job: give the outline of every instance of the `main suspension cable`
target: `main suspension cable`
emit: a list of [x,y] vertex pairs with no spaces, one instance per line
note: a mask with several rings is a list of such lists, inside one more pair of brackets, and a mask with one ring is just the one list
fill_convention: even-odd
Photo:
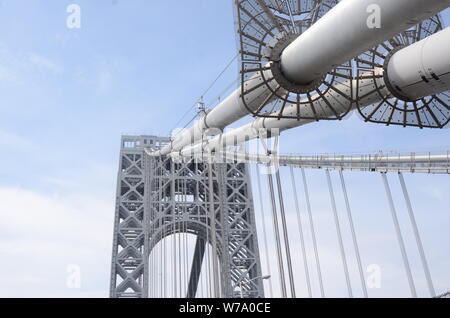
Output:
[[219,74],[211,83],[205,91],[201,94],[200,99],[195,102],[183,115],[180,120],[176,123],[174,129],[173,127],[172,131],[178,127],[189,114],[197,105],[199,101],[202,101],[204,97],[205,97],[218,81],[231,66],[239,56],[241,54],[236,54]]

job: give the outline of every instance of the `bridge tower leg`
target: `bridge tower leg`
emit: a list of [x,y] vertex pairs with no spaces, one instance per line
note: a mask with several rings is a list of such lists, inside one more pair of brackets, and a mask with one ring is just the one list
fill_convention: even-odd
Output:
[[[166,138],[148,136],[132,137],[122,137],[122,142],[118,180],[113,244],[110,297],[115,298],[133,297],[140,298],[149,298],[149,255],[153,248],[163,239],[176,233],[187,233],[198,236],[186,296],[194,297],[197,290],[199,275],[206,247],[212,244],[212,234],[216,233],[217,257],[219,261],[220,297],[237,298],[241,297],[241,287],[244,297],[255,298],[264,297],[260,260],[249,170],[247,164],[235,163],[212,164],[212,184],[210,183],[208,163],[198,162],[193,159],[186,162],[175,162],[168,157],[151,157],[146,154],[145,148],[158,148],[170,141]],[[211,184],[213,188],[213,202],[215,222],[212,222],[210,190]],[[212,223],[216,225],[215,232],[211,227]]]

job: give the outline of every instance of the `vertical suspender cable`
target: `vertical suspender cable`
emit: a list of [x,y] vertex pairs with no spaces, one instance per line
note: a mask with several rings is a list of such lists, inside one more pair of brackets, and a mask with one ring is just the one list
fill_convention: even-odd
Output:
[[164,289],[163,287],[164,293],[164,298],[167,298],[167,274],[166,276],[167,270],[167,262],[166,245],[167,245],[166,238],[164,238],[162,244],[163,242],[163,271]]
[[156,253],[157,247],[155,244],[153,247],[153,285],[153,290],[154,298],[158,298],[157,293],[157,288],[158,284],[157,277],[157,268]]
[[206,255],[207,259],[206,270],[206,282],[207,294],[208,298],[212,298],[212,289],[211,262],[211,258],[210,253],[211,255],[211,249],[210,251],[211,246],[209,242],[210,232],[207,232],[207,244]]
[[155,252],[154,257],[155,276],[155,298],[159,298],[158,295],[158,269],[157,262],[158,264],[157,255],[157,246],[155,246],[154,251]]
[[[189,270],[189,251],[188,247],[189,245],[188,239],[189,241],[188,229],[189,223],[188,225],[189,218],[188,216],[185,220],[185,233],[186,241],[185,239],[186,253],[186,293],[188,293],[190,273]],[[186,203],[186,214],[189,215],[188,196],[188,189],[187,180],[185,181],[186,195],[185,199]]]
[[180,267],[181,265],[182,281],[183,287],[181,291],[181,298],[185,297],[187,293],[186,282],[186,271],[185,262],[186,256],[185,258],[186,253],[185,244],[185,219],[184,221],[185,213],[185,198],[184,177],[181,181],[181,188],[182,190],[180,199],[182,203],[182,207],[181,211],[182,211],[180,227],[181,228],[180,232],[181,244],[182,253]]
[[[183,295],[186,295],[188,291],[187,290],[188,279],[187,262],[187,250],[186,246],[187,234],[186,235],[187,229],[187,222],[184,215],[183,216],[183,254],[184,256],[183,261],[184,269],[183,267],[184,275],[184,286]],[[187,179],[183,178],[183,211],[185,215],[187,211],[186,202],[187,204],[187,197],[186,180]]]
[[291,294],[292,298],[296,298],[295,286],[294,279],[290,249],[288,230],[285,210],[283,194],[282,190],[280,173],[277,167],[276,176],[277,188],[278,192],[280,208],[281,219],[285,246],[285,250],[288,270]]
[[149,295],[150,298],[154,298],[154,281],[153,272],[154,268],[153,263],[153,252],[154,251],[150,250],[150,257],[149,261],[150,267],[149,274],[150,278]]
[[[210,257],[210,222],[208,205],[209,199],[209,194],[207,188],[205,177],[207,164],[205,158],[202,164],[203,177],[202,181],[203,181],[204,208],[205,218],[205,233],[206,237],[205,256],[204,277],[205,275],[205,290],[206,298],[211,298],[211,290]],[[202,144],[204,141],[204,135],[203,134],[201,139]],[[204,153],[201,157],[203,158]]]
[[[195,200],[200,203],[200,183],[198,179],[199,167],[200,163],[196,163],[195,166],[195,179],[193,179],[194,183],[195,193]],[[198,276],[196,277],[198,281],[198,287],[196,295],[194,295],[194,298],[204,298],[203,292],[202,271],[202,267],[201,265],[198,272]],[[197,212],[197,220],[201,225],[201,211],[200,206],[197,206],[198,211]],[[203,259],[199,254],[198,260],[198,264],[203,264],[204,262],[204,252],[203,254]],[[193,263],[194,261],[195,253],[194,251],[193,258]],[[201,237],[201,233],[197,233],[199,237]]]
[[387,177],[387,173],[381,173],[385,188],[390,207],[391,212],[398,240],[407,276],[409,285],[411,292],[413,298],[417,298],[417,294],[414,283],[406,250],[398,219],[391,191]]
[[[179,192],[178,197],[178,206],[179,204],[178,213],[178,258],[179,256],[178,264],[179,286],[179,297],[181,298],[185,297],[185,287],[183,266],[184,262],[184,252],[183,239],[184,227],[183,225],[184,211],[183,192],[184,194],[182,174],[179,176],[178,185]],[[182,167],[179,168],[182,169]]]
[[162,280],[164,281],[162,285],[162,297],[166,298],[166,288],[167,284],[166,271],[166,238],[165,240],[166,235],[166,231],[165,224],[166,226],[166,221],[165,214],[163,217],[162,204],[163,199],[161,190],[162,188],[162,179],[160,176],[158,179],[159,184],[158,193],[159,200],[158,198],[158,211],[161,218],[162,234],[161,240],[162,248],[162,253],[161,257],[162,261],[162,267],[161,265],[162,271]]
[[163,279],[164,281],[163,273],[164,269],[163,260],[163,252],[164,254],[163,247],[163,237],[159,244],[160,252],[160,258],[159,263],[160,261],[160,298],[163,298],[164,292],[164,284]]
[[325,170],[326,174],[329,190],[331,202],[334,218],[338,239],[341,255],[347,285],[349,297],[352,298],[353,294],[351,285],[349,272],[346,257],[343,241],[341,229],[336,204],[332,182],[330,172],[329,170]]
[[[225,258],[227,247],[227,239],[226,237],[230,234],[227,232],[228,224],[229,219],[225,217],[228,215],[228,205],[226,202],[226,187],[225,181],[227,173],[227,165],[223,164],[225,158],[221,157],[219,160],[222,164],[216,162],[217,180],[219,197],[220,203],[219,207],[220,225],[220,243],[221,250],[218,252]],[[221,297],[225,297],[228,292],[228,288],[227,283],[223,281],[222,275],[219,280],[220,286]],[[219,271],[221,274],[224,269],[223,264],[218,255],[217,259]],[[220,144],[222,144],[222,140],[220,140]]]
[[[206,282],[206,293],[208,298],[212,298],[211,281],[212,283],[211,274],[211,270],[210,249],[210,239],[211,235],[210,234],[212,230],[210,228],[210,224],[211,220],[210,219],[208,205],[209,199],[209,195],[206,184],[204,184],[204,190],[205,216],[206,244],[206,260],[207,260],[205,268]],[[204,165],[204,170],[205,168],[205,163]]]
[[152,288],[153,298],[157,298],[157,282],[156,263],[156,246],[153,246],[152,251]]
[[152,262],[152,253],[150,249],[149,251],[149,290],[148,292],[149,298],[153,298],[152,289],[152,282],[153,284],[152,277],[152,267],[153,269]]
[[189,258],[188,249],[188,237],[189,239],[187,232],[187,220],[185,223],[185,253],[186,257],[185,259],[186,277],[186,293],[188,293],[189,279],[189,275],[190,275],[188,267],[189,263],[188,262]]
[[176,240],[176,229],[175,224],[176,222],[175,219],[173,225],[174,231],[172,235],[173,251],[173,290],[174,298],[177,298],[178,294],[177,285],[177,259]]
[[164,222],[165,222],[163,217],[162,220],[162,224],[163,228],[161,242],[160,240],[161,250],[161,272],[162,270],[161,277],[161,287],[162,293],[161,297],[164,298],[166,297],[166,278],[165,274],[166,262],[165,258],[166,256],[166,252],[165,247],[166,249],[165,235]]
[[322,275],[318,250],[316,237],[314,224],[313,219],[310,198],[305,171],[303,168],[301,169],[302,173],[305,195],[306,200],[310,226],[315,256],[317,270],[319,283],[322,298],[323,297],[325,297],[324,289],[323,284]]
[[342,169],[339,172],[340,176],[343,193],[346,205],[348,219],[351,231],[353,243],[357,260],[359,273],[362,286],[363,293],[365,298],[368,298],[368,293],[365,280],[360,253],[354,223],[351,209],[348,194],[344,177]]
[[[154,271],[155,273],[154,258],[154,250],[153,241],[154,239],[152,235],[149,235],[150,239],[150,258],[149,262],[150,266],[150,277],[149,288],[152,300],[154,298],[155,298],[155,278]],[[154,234],[153,229],[153,225],[150,225],[150,228],[149,232],[153,234]]]
[[213,178],[212,159],[211,157],[208,167],[209,189],[210,209],[211,225],[212,231],[211,235],[212,241],[212,252],[213,276],[213,282],[214,298],[219,298],[219,291],[217,257],[217,248],[216,225],[216,216],[214,200],[214,187]]
[[200,267],[198,279],[200,288],[199,287],[199,292],[196,296],[196,298],[205,298],[204,294],[203,281],[204,276],[203,273],[203,264],[205,263],[204,259],[205,255],[203,252],[203,258],[202,260],[200,254],[198,260],[199,264],[202,264],[202,266]]
[[210,250],[209,235],[210,237],[209,228],[207,231],[207,238],[206,255],[205,253],[206,261],[205,268],[206,288],[206,293],[208,298],[212,298],[212,294],[211,281],[212,281],[211,276],[211,271],[210,254]]
[[[171,280],[174,281],[174,274],[173,267],[175,263],[173,250],[173,237],[174,239],[173,232],[171,236],[170,235],[170,240],[168,243],[169,247],[169,253],[171,262],[170,266],[171,272],[172,270],[171,276]],[[172,284],[171,289],[171,298],[175,298],[176,296],[174,286],[174,284]],[[171,251],[170,248],[171,248],[172,248]]]
[[177,279],[176,266],[177,262],[176,253],[176,216],[175,189],[175,164],[172,159],[171,164],[171,189],[172,211],[172,239],[173,247],[172,245],[173,252],[172,250],[173,256],[172,258],[173,262],[173,269],[172,267],[173,273],[173,297],[177,299]]
[[[183,282],[182,263],[182,259],[183,261],[182,254],[182,246],[181,241],[182,233],[182,225],[181,216],[179,216],[178,225],[178,266],[179,286],[179,298],[183,298]],[[178,185],[180,186],[180,181],[178,181]]]
[[162,243],[161,245],[159,241],[158,244],[158,256],[157,260],[158,264],[158,285],[158,298],[162,298],[162,258]]
[[162,200],[161,183],[161,178],[158,178],[159,186],[158,184],[159,189],[158,194],[158,198],[159,202],[158,207],[158,215],[159,219],[158,222],[161,229],[161,237],[158,243],[159,251],[159,258],[158,260],[160,269],[159,272],[159,291],[160,297],[161,299],[164,295],[164,286],[163,279],[164,263],[163,265],[164,257],[163,241],[164,239],[164,218],[162,214],[162,209],[161,204]]
[[157,283],[158,285],[157,276],[157,267],[156,250],[157,246],[154,246],[153,249],[153,292],[154,298],[158,298],[157,289]]
[[[271,269],[269,257],[268,246],[265,215],[264,206],[261,187],[261,183],[259,171],[259,166],[255,164],[256,170],[257,184],[260,206],[261,207],[260,214],[262,222],[263,236],[264,240],[265,256],[266,264],[268,272],[267,273],[270,277],[271,275]],[[270,297],[273,298],[273,291],[272,280],[273,279],[269,278],[269,287]]]
[[[181,216],[179,213],[178,218],[178,235],[177,233],[178,241],[178,284],[179,298],[183,298],[183,275],[182,268],[183,268],[181,263],[182,257],[181,258],[182,252],[181,239],[182,223]],[[177,182],[178,186],[178,193],[180,193],[181,193],[180,188],[181,190],[181,182],[178,178]],[[178,202],[180,199],[181,195],[179,194],[178,195]],[[177,211],[181,211],[180,207]]]
[[269,171],[268,176],[268,182],[271,201],[272,207],[272,212],[274,232],[276,243],[276,247],[278,264],[278,268],[281,288],[282,298],[287,298],[286,286],[284,268],[281,248],[280,237],[280,233],[279,229],[277,213],[276,208],[276,204],[274,192],[273,180],[272,176]]
[[158,266],[158,279],[159,283],[158,288],[158,298],[162,298],[162,259],[162,244],[159,244],[162,242],[158,242],[158,260],[157,258]]
[[160,246],[158,243],[155,249],[156,251],[155,257],[156,273],[157,288],[156,291],[157,298],[160,298],[160,288],[161,284],[160,277],[160,267],[159,263],[160,259]]
[[412,224],[413,229],[417,246],[420,254],[422,264],[427,281],[428,286],[431,296],[435,298],[436,294],[428,264],[422,242],[416,220],[407,188],[404,178],[402,173],[400,171],[399,176],[400,183],[402,188],[406,203],[411,224]]
[[150,253],[150,265],[151,263],[150,274],[151,278],[150,285],[150,290],[151,298],[155,298],[154,293],[154,284],[155,286],[154,279],[154,271],[153,254],[153,248]]
[[180,180],[181,186],[181,192],[180,199],[182,207],[181,208],[182,216],[181,214],[180,228],[181,250],[181,262],[180,262],[182,278],[182,282],[181,297],[185,297],[183,296],[186,295],[186,281],[185,260],[185,225],[184,221],[185,203],[185,197],[184,178]]
[[155,292],[156,298],[160,298],[159,293],[159,287],[160,283],[159,280],[159,247],[157,244],[155,247],[155,282],[156,280]]
[[309,297],[312,298],[312,293],[311,282],[310,278],[307,258],[306,251],[306,246],[304,237],[303,228],[300,210],[298,197],[297,196],[298,194],[295,180],[294,175],[294,170],[292,166],[290,168],[291,180],[293,189],[293,193],[295,205],[296,210],[297,220],[299,231],[300,240],[301,244],[303,261],[307,285],[308,293]]
[[186,295],[188,291],[187,288],[188,284],[188,280],[187,261],[187,254],[186,243],[187,239],[186,228],[186,222],[183,222],[183,252],[184,256],[183,261],[184,283],[184,286],[183,295]]

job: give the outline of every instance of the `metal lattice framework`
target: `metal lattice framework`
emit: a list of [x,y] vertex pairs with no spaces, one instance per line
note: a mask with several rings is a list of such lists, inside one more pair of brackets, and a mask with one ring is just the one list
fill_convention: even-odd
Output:
[[144,206],[145,199],[144,158],[142,150],[136,147],[138,142],[144,141],[133,138],[123,138],[122,143],[123,147],[121,151],[116,200],[116,210],[113,243],[111,277],[110,296],[114,298],[125,298],[127,297],[138,298],[146,297],[148,286],[146,282],[147,275],[148,261],[145,257],[145,227],[144,223],[145,205]]
[[[246,164],[211,164],[199,162],[192,159],[184,162],[175,162],[167,157],[152,157],[147,155],[145,149],[156,143],[167,143],[168,139],[151,137],[135,137],[131,145],[136,148],[126,148],[129,137],[124,137],[123,142],[124,148],[121,155],[121,171],[118,178],[120,186],[117,199],[111,284],[111,297],[148,297],[149,281],[149,269],[148,258],[153,248],[165,238],[177,233],[188,233],[197,236],[197,243],[188,290],[188,297],[195,297],[204,250],[206,243],[217,243],[217,255],[220,265],[221,297],[239,297],[242,286],[246,297],[256,298],[264,296],[261,277],[261,271],[250,181]],[[214,219],[210,209],[212,202]]]
[[[371,83],[375,83],[372,93],[377,92],[380,98],[380,102],[367,106],[358,104],[358,111],[366,122],[370,122],[389,125],[400,125],[405,127],[410,126],[424,128],[443,128],[450,122],[450,94],[448,91],[440,94],[425,97],[418,100],[410,100],[402,96],[387,95],[384,93],[389,81],[386,77],[386,67],[392,55],[399,50],[438,32],[443,28],[441,20],[439,16],[435,16],[398,35],[392,39],[381,44],[359,56],[356,60],[358,69],[357,94],[356,101],[361,100],[365,96],[361,96],[359,87],[363,86],[367,79],[372,79]],[[397,87],[396,89],[388,86],[389,92],[394,92],[401,89]],[[384,72],[375,72],[380,68],[384,68]],[[383,79],[382,84],[378,85],[378,79]],[[423,81],[429,81],[423,76]]]
[[[287,80],[281,72],[280,59],[283,50],[333,7],[337,4],[336,0],[317,1],[313,0],[290,0],[286,1],[270,0],[236,0],[236,21],[241,57],[241,97],[246,108],[254,116],[266,118],[283,118],[317,120],[339,120],[346,116],[351,109],[352,95],[352,81],[353,73],[350,61],[338,66],[316,81],[307,85],[298,85]],[[268,92],[256,98],[258,107],[248,105],[256,101],[252,93],[262,86],[266,86]],[[330,90],[334,90],[344,97],[347,102],[342,102],[332,98],[328,94]],[[297,112],[293,114],[284,114],[285,108],[293,104],[297,106]],[[321,101],[319,108],[313,104],[317,99]]]

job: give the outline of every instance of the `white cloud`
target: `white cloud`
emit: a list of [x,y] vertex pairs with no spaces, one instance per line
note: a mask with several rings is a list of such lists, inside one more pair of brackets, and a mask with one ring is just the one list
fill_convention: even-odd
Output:
[[7,67],[3,65],[0,65],[0,82],[6,82],[15,83],[19,83],[20,81],[17,75],[14,71]]
[[23,68],[23,63],[21,63],[15,55],[11,53],[9,49],[4,45],[0,42],[0,82],[16,84],[22,84],[23,82],[20,72],[21,68]]
[[113,70],[109,68],[106,64],[101,63],[94,66],[92,70],[78,70],[75,75],[77,81],[80,85],[87,86],[94,89],[95,93],[99,95],[107,94],[111,89],[114,83]]
[[0,131],[0,146],[3,148],[25,151],[34,150],[37,146],[34,144],[29,140],[18,135],[14,134],[4,131]]
[[97,89],[99,93],[107,93],[110,89],[112,85],[113,81],[113,77],[111,72],[106,68],[101,68],[98,73],[97,76]]
[[[108,288],[113,217],[114,213],[114,202],[105,202],[89,196],[67,196],[63,197],[49,196],[20,189],[0,188],[0,259],[9,261],[2,261],[0,265],[0,297],[82,297],[87,296],[106,297]],[[66,284],[67,276],[67,267],[71,264],[80,265],[82,277],[81,289],[69,289]]]
[[114,60],[105,59],[104,57],[95,57],[90,67],[86,68],[79,67],[75,72],[75,79],[79,85],[86,86],[94,90],[95,93],[99,95],[104,95],[109,93],[115,89],[118,84],[118,81],[128,74],[129,72],[133,71],[133,67],[131,67],[129,61],[124,59]]
[[49,73],[57,75],[64,72],[64,67],[50,58],[35,52],[23,52],[15,50],[11,50],[9,47],[2,43],[0,43],[0,82],[16,85],[24,85],[28,82],[33,79],[35,75],[41,76],[39,73]]
[[48,58],[38,54],[34,53],[30,53],[29,57],[29,61],[36,67],[44,70],[49,71],[55,74],[59,74],[63,72],[64,70],[61,66],[56,63]]

